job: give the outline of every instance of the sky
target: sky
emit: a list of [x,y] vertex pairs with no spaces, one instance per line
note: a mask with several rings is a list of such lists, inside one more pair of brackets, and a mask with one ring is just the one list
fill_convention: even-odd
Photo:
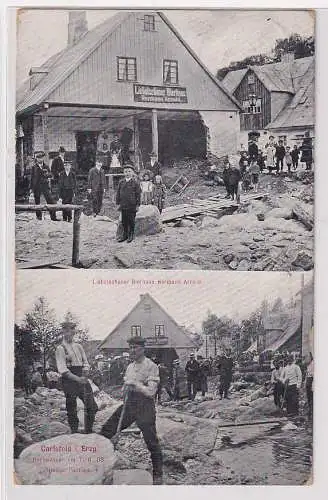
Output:
[[[228,65],[232,61],[239,60],[250,55],[260,53],[270,53],[277,38],[284,38],[293,33],[298,33],[304,36],[313,35],[314,27],[313,12],[302,10],[290,11],[272,10],[268,11],[256,10],[204,10],[200,11],[192,10],[163,10],[185,40],[194,50],[206,66],[214,73],[221,67]],[[22,9],[17,16],[17,53],[16,76],[18,84],[28,76],[29,69],[33,66],[38,66],[55,53],[65,48],[67,41],[67,33],[68,11],[56,9]],[[97,9],[87,11],[88,28],[91,29],[113,15],[118,11]]]
[[[284,301],[296,296],[301,288],[301,273],[257,272],[230,272],[192,271],[100,270],[78,271],[74,270],[56,271],[43,269],[18,271],[16,277],[16,323],[21,324],[26,313],[30,311],[38,297],[44,296],[60,322],[69,309],[79,320],[82,327],[89,329],[90,339],[104,339],[139,300],[141,294],[149,292],[179,324],[200,332],[202,322],[210,311],[220,316],[227,316],[237,320],[243,319],[259,307],[265,298],[271,303],[280,296]],[[99,284],[99,280],[110,280],[110,284]],[[126,281],[124,284],[112,284],[114,280]],[[305,277],[305,283],[312,277],[311,273]],[[192,280],[192,284],[186,284],[183,280]],[[175,283],[168,284],[168,280]],[[155,281],[154,285],[148,282]],[[143,280],[140,284],[137,280]]]

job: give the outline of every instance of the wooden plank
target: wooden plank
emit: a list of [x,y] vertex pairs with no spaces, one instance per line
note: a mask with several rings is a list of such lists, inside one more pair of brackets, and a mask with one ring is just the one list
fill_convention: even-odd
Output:
[[26,212],[45,211],[49,210],[49,209],[53,211],[60,211],[64,209],[70,210],[83,209],[83,205],[67,204],[50,204],[34,205],[16,204],[15,207],[15,211],[22,212]]
[[60,260],[49,260],[41,261],[40,260],[33,262],[33,261],[16,264],[17,269],[30,269],[45,268],[56,265],[60,263]]

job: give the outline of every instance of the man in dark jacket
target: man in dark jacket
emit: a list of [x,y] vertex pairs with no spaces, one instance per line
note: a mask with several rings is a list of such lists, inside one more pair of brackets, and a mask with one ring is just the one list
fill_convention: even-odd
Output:
[[194,354],[190,354],[190,358],[186,364],[185,369],[187,376],[188,398],[188,399],[193,400],[195,399],[197,393],[199,377],[199,364],[196,360],[194,356]]
[[[58,185],[59,203],[68,204],[72,204],[74,197],[76,193],[76,178],[74,173],[71,168],[71,163],[65,161],[64,166],[64,171],[59,174]],[[63,221],[71,222],[72,218],[72,210],[63,210]]]
[[238,202],[238,189],[241,178],[240,170],[236,167],[232,166],[228,159],[225,174],[225,181],[227,184],[228,193],[232,200],[234,200],[234,197]]
[[91,168],[89,172],[88,181],[88,194],[91,196],[93,212],[93,216],[96,217],[99,213],[101,209],[103,201],[103,197],[105,193],[106,183],[105,174],[102,168],[102,163],[100,158],[96,156],[96,166]]
[[220,375],[220,383],[219,390],[220,400],[224,395],[224,398],[228,399],[228,393],[229,389],[232,379],[233,364],[233,360],[231,356],[231,350],[227,348],[225,352],[220,358],[218,364],[218,368]]
[[310,137],[310,133],[307,131],[304,138],[301,146],[300,149],[302,153],[301,160],[302,163],[303,161],[306,165],[306,170],[311,170],[311,168],[313,160],[313,155],[312,148],[313,150],[312,138]]
[[133,177],[134,169],[131,164],[126,164],[124,167],[124,178],[119,183],[116,196],[116,203],[118,206],[122,216],[123,236],[117,241],[122,242],[126,240],[128,243],[132,242],[134,236],[135,218],[140,205],[141,189],[137,180]]
[[276,166],[277,174],[279,171],[283,171],[283,162],[286,152],[285,148],[283,145],[283,141],[279,139],[278,144],[276,147],[275,155],[276,161]]
[[151,152],[150,155],[150,160],[148,164],[147,165],[147,169],[151,172],[152,178],[153,179],[154,179],[156,175],[162,175],[162,166],[160,162],[159,163],[157,155],[155,152]]
[[[33,165],[31,173],[30,190],[31,194],[33,192],[35,202],[36,206],[40,204],[40,199],[42,194],[44,195],[47,204],[55,204],[55,200],[53,198],[50,191],[49,182],[51,177],[51,173],[49,167],[44,163],[45,153],[41,151],[35,154],[35,164]],[[60,220],[56,218],[56,212],[49,209],[51,220],[55,221]],[[42,220],[42,211],[36,211],[36,216],[38,220]]]
[[54,183],[57,184],[59,180],[59,177],[60,173],[64,171],[65,155],[65,148],[61,145],[58,152],[58,156],[55,157],[52,162],[51,167],[51,171],[53,178]]

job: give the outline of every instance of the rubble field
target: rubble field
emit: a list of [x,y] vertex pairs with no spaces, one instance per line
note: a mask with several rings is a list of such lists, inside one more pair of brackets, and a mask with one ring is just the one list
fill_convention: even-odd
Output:
[[[106,193],[101,214],[96,218],[87,215],[87,206],[81,218],[80,253],[81,268],[122,268],[189,269],[226,270],[277,270],[281,271],[308,270],[313,268],[313,220],[314,186],[313,172],[298,170],[289,176],[285,173],[276,176],[264,173],[260,176],[259,193],[266,194],[262,199],[246,201],[241,193],[241,204],[228,216],[225,211],[215,214],[205,210],[202,214],[161,224],[161,230],[155,234],[140,234],[131,244],[116,242],[118,214],[114,201],[114,192]],[[70,266],[72,249],[72,224],[63,221],[55,222],[50,220],[49,214],[45,214],[42,221],[38,221],[33,213],[16,213],[16,260],[19,265],[29,262],[54,261]],[[181,195],[174,191],[168,192],[166,206],[171,207],[189,203],[193,200],[205,200],[216,195],[220,201],[225,200],[225,188],[220,185],[213,185],[201,177],[199,169],[182,164],[165,170],[163,177],[168,189],[182,173],[190,179],[190,184]],[[77,203],[85,203],[85,190],[81,185]]]
[[[230,399],[219,400],[216,391],[215,378],[209,381],[209,393],[206,397],[197,396],[195,401],[184,400],[177,402],[163,401],[161,405],[157,405],[157,428],[164,456],[164,485],[217,485],[221,484],[284,485],[298,485],[311,483],[312,445],[311,424],[304,415],[306,408],[302,391],[300,416],[292,422],[287,420],[283,410],[277,409],[274,405],[272,396],[265,386],[240,380],[232,384]],[[64,393],[56,389],[38,388],[33,395],[25,398],[20,390],[15,390],[14,413],[16,440],[15,446],[16,470],[24,471],[24,465],[19,457],[22,452],[26,453],[35,443],[57,437],[64,443],[69,431],[66,417]],[[148,450],[137,428],[133,428],[128,432],[122,432],[115,452],[110,448],[104,462],[116,464],[111,469],[131,471],[137,469],[151,472],[151,463]],[[89,440],[104,439],[96,435],[103,424],[121,402],[109,394],[96,388],[95,397],[99,408],[94,427],[94,434],[86,436]],[[99,470],[96,484],[111,484],[112,476],[108,472],[99,478]],[[78,409],[81,428],[83,424],[83,403],[78,400]],[[92,484],[92,478],[85,484]],[[80,440],[86,439],[80,434]],[[45,484],[40,477],[40,484]]]

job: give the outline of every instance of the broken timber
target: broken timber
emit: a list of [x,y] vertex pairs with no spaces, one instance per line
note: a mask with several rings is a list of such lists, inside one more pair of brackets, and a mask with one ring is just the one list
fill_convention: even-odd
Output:
[[240,205],[235,200],[221,199],[214,197],[202,200],[198,199],[193,200],[191,203],[178,205],[167,208],[163,210],[161,220],[164,223],[188,217],[195,216],[210,212],[222,213],[223,210],[230,209],[236,210],[243,202],[247,202],[252,200],[264,198],[269,193],[255,193],[253,194],[243,195]]
[[72,267],[78,267],[79,263],[79,254],[80,232],[80,218],[82,211],[83,207],[82,205],[68,204],[50,204],[34,205],[16,204],[15,207],[15,212],[43,212],[50,211],[54,212],[61,211],[64,209],[74,211],[73,220],[73,233],[72,256]]

